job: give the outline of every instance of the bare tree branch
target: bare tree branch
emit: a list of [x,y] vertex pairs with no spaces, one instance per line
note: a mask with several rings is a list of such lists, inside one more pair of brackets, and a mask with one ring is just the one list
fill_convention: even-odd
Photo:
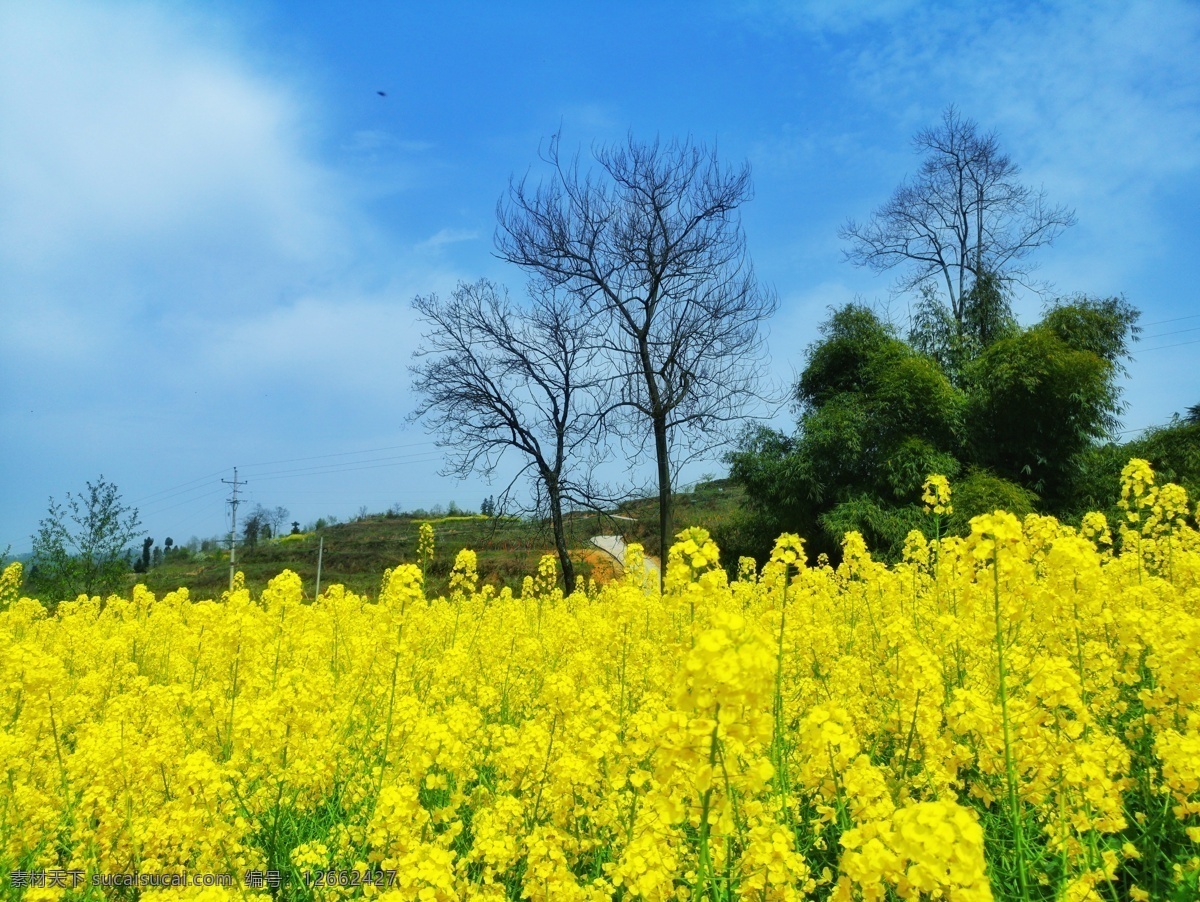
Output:
[[422,419],[448,453],[444,474],[463,478],[475,471],[490,476],[506,453],[515,452],[525,460],[519,472],[501,494],[501,507],[511,509],[514,485],[524,476],[534,482],[534,510],[549,516],[568,592],[574,589],[575,577],[565,540],[563,519],[564,505],[595,503],[590,474],[605,430],[605,382],[597,372],[597,334],[584,310],[571,298],[548,288],[533,292],[526,307],[514,306],[505,290],[484,279],[472,284],[460,284],[447,301],[432,295],[414,298],[413,306],[428,327],[416,365],[410,367],[415,392],[421,400],[411,418]]
[[1045,193],[1016,182],[1020,169],[1000,149],[996,133],[980,134],[976,122],[961,117],[952,105],[947,109],[939,126],[923,130],[914,137],[915,150],[925,156],[914,180],[900,186],[866,223],[847,220],[838,235],[850,243],[846,259],[877,272],[902,268],[896,287],[905,292],[935,280],[945,286],[953,317],[961,329],[974,282],[987,272],[1001,281],[1037,288],[1030,278],[1034,268],[1028,256],[1036,249],[1049,244],[1076,220],[1072,211],[1064,206],[1048,207]]
[[733,435],[726,425],[755,415],[765,398],[763,337],[758,327],[777,309],[775,294],[759,285],[747,255],[738,210],[752,196],[749,167],[721,167],[714,152],[689,142],[642,144],[633,140],[593,150],[597,169],[582,175],[577,158],[563,160],[556,135],[541,158],[550,168],[550,178],[531,187],[527,179],[511,182],[507,197],[498,204],[497,255],[525,269],[540,287],[568,292],[602,325],[598,345],[609,363],[614,390],[625,416],[612,420],[614,429],[637,445],[654,438],[660,511],[659,536],[664,551],[670,543],[672,472],[680,454],[702,453],[727,441]]

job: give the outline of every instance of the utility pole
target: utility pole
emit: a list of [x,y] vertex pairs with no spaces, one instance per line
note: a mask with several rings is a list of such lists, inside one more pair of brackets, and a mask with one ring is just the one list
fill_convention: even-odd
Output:
[[321,573],[323,554],[323,535],[320,540],[318,561],[317,566],[316,584],[314,596],[314,602],[319,595],[320,591]]
[[235,571],[236,533],[236,511],[239,503],[238,496],[238,490],[239,486],[248,484],[244,482],[239,482],[237,475],[237,467],[233,467],[233,481],[221,479],[221,482],[232,485],[232,495],[228,502],[231,506],[232,514],[230,541],[230,591],[233,590]]

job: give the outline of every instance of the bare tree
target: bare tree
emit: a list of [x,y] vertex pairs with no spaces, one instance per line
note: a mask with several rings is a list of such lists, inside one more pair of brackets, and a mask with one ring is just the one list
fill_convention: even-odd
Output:
[[282,528],[287,521],[289,514],[288,509],[282,506],[277,506],[270,511],[269,518],[272,529],[272,533],[277,537],[281,535]]
[[578,159],[563,161],[556,135],[541,158],[550,168],[549,178],[533,188],[526,179],[510,183],[507,199],[498,204],[496,241],[499,257],[523,267],[543,288],[568,292],[605,327],[601,342],[631,428],[625,434],[642,444],[652,437],[657,471],[660,546],[665,554],[672,531],[672,466],[711,450],[731,438],[729,426],[755,413],[764,383],[763,341],[758,326],[776,310],[776,297],[759,285],[746,251],[738,210],[752,195],[749,166],[732,169],[720,165],[715,152],[689,141],[668,144],[627,142],[593,151],[598,171],[581,174]]
[[460,284],[447,301],[432,295],[416,298],[412,304],[429,327],[417,357],[426,359],[411,368],[414,388],[421,400],[413,419],[424,417],[439,446],[450,449],[444,474],[464,477],[475,471],[491,476],[504,454],[513,449],[526,460],[497,501],[497,508],[512,510],[515,503],[514,488],[523,475],[533,479],[533,510],[548,515],[567,591],[574,591],[576,578],[566,541],[564,509],[567,505],[593,506],[595,496],[589,476],[603,426],[603,386],[595,371],[595,333],[584,310],[570,298],[551,291],[532,291],[528,307],[514,306],[505,290],[484,279],[472,284]]
[[899,187],[894,194],[865,224],[850,220],[839,230],[839,236],[851,243],[845,258],[877,272],[904,267],[896,287],[905,292],[933,282],[945,284],[955,325],[962,331],[975,282],[990,273],[1002,283],[1015,282],[1029,287],[1033,268],[1028,259],[1032,251],[1051,242],[1076,220],[1072,211],[1063,206],[1047,207],[1045,193],[1016,182],[1020,169],[1001,150],[995,133],[980,134],[976,122],[964,118],[950,105],[939,126],[920,131],[914,138],[915,150],[925,156],[917,176]]

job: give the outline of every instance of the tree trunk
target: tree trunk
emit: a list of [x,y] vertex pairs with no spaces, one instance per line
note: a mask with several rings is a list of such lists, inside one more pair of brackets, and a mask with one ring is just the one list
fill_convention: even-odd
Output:
[[673,534],[670,466],[668,452],[666,416],[655,416],[653,423],[658,470],[659,495],[660,593],[664,591],[666,563],[669,546],[669,539]]
[[564,521],[561,506],[561,498],[556,487],[549,490],[550,499],[552,526],[556,550],[562,567],[565,593],[569,595],[575,590],[576,577],[572,561],[571,561],[565,535]]

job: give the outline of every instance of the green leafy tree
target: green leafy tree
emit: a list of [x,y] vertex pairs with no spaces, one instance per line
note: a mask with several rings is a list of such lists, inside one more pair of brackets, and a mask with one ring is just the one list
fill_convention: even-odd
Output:
[[1193,416],[1190,409],[1184,416],[1175,416],[1170,423],[1149,429],[1125,443],[1110,442],[1092,447],[1082,455],[1074,489],[1070,517],[1076,519],[1086,512],[1094,510],[1106,513],[1113,523],[1122,515],[1115,504],[1120,492],[1120,471],[1132,457],[1148,460],[1160,483],[1174,482],[1183,486],[1192,500],[1200,498],[1200,417]]
[[42,597],[55,602],[82,594],[103,596],[120,590],[131,565],[129,547],[141,534],[138,511],[122,503],[118,488],[101,475],[96,483],[87,482],[87,491],[78,495],[67,493],[65,506],[50,498],[47,516],[40,521],[38,531],[34,536],[30,578],[31,587]]
[[259,503],[247,515],[243,524],[243,531],[244,547],[255,548],[259,539],[268,540],[274,534],[272,527],[276,514]]
[[772,528],[798,530],[813,542],[815,550],[836,554],[844,532],[855,528],[886,554],[897,554],[908,531],[920,524],[919,487],[931,471],[953,476],[960,470],[958,455],[965,397],[947,378],[935,361],[914,351],[870,310],[854,303],[839,310],[822,327],[822,338],[809,349],[808,362],[795,388],[800,417],[794,437],[764,428],[744,432],[739,448],[728,457],[732,477],[745,487],[749,501],[759,515],[760,525],[740,523],[737,530],[754,541]]
[[969,523],[973,517],[999,510],[1007,511],[1022,519],[1038,509],[1040,499],[1036,494],[1015,483],[978,468],[972,468],[953,484],[952,512],[947,523],[950,532],[961,535],[969,534],[970,528]]
[[1122,298],[1096,299],[1079,296],[1056,303],[1038,324],[994,342],[966,370],[971,387],[968,414],[971,461],[1041,496],[1045,508],[1057,514],[1070,511],[1086,451],[1115,431],[1122,408],[1118,380],[1130,341],[1136,338],[1138,312]]
[[143,540],[141,555],[135,563],[133,568],[136,573],[145,573],[150,569],[151,561],[151,554],[154,543],[153,537],[148,537]]
[[251,513],[245,520],[242,527],[243,535],[243,543],[246,548],[255,548],[264,524],[261,518],[255,513]]
[[1009,337],[1020,330],[1012,309],[1012,299],[1006,283],[994,274],[984,270],[975,280],[965,299],[962,319],[958,321],[931,281],[919,288],[919,297],[912,314],[908,342],[915,350],[935,360],[956,386],[965,387],[966,370],[971,361],[998,340]]

